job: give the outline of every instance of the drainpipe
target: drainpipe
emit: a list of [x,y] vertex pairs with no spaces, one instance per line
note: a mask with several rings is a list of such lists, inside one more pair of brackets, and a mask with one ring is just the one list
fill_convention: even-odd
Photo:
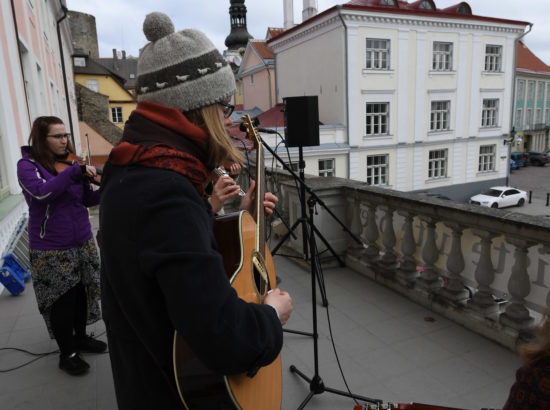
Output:
[[63,12],[63,16],[57,21],[57,31],[58,43],[62,68],[62,73],[64,85],[68,116],[72,142],[73,147],[75,147],[74,134],[73,124],[72,120],[70,100],[67,81],[66,70],[62,43],[60,27],[61,22],[66,19],[68,10],[66,6],[63,5],[63,0],[59,0],[60,5]]
[[272,98],[271,79],[271,75],[269,67],[267,63],[262,59],[263,62],[267,70],[269,87],[269,104],[268,102],[269,108],[271,108],[273,107],[272,102]]
[[[345,99],[346,121],[346,131],[349,145],[350,138],[349,111],[349,103],[348,98],[349,92],[348,65],[349,65],[348,58],[348,28],[346,24],[342,15],[342,5],[336,5],[338,11],[338,15],[342,22],[345,32]],[[348,178],[350,178],[351,172],[351,166],[350,155],[348,155]]]
[[25,82],[24,76],[24,72],[22,58],[21,46],[19,41],[18,30],[17,20],[15,10],[14,0],[11,0],[11,5],[12,15],[15,32],[15,36],[18,50],[20,67],[21,76],[23,77],[23,86],[25,90],[25,98],[27,113],[29,121],[29,126],[31,123],[31,117],[28,98],[27,86]]
[[514,40],[514,60],[512,78],[512,96],[511,113],[510,117],[512,129],[509,136],[511,137],[508,146],[508,161],[506,175],[506,186],[510,185],[509,184],[510,172],[510,167],[509,163],[511,154],[512,144],[514,143],[513,138],[515,134],[513,124],[514,120],[515,106],[516,101],[515,94],[516,87],[517,59],[517,54],[518,44],[520,40],[532,30],[533,23],[529,23],[529,29]]

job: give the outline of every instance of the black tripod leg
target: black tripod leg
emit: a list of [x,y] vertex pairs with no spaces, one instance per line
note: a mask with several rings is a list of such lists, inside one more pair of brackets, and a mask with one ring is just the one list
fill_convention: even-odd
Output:
[[342,260],[336,253],[332,247],[319,231],[314,225],[313,227],[314,231],[333,255],[337,260],[341,268],[345,266],[345,264]]
[[272,256],[275,255],[278,250],[287,239],[292,235],[295,228],[301,223],[301,219],[298,219],[281,239],[277,245],[271,251]]

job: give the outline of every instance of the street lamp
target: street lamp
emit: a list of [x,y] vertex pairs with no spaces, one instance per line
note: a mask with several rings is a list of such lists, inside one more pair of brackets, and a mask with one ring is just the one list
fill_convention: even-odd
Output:
[[[509,137],[510,138],[505,138],[503,139],[503,143],[504,145],[508,145],[507,162],[506,179],[506,186],[509,186],[510,171],[511,149],[513,142],[514,144],[515,134],[515,129],[513,126],[510,132]],[[519,136],[518,139],[519,141]]]

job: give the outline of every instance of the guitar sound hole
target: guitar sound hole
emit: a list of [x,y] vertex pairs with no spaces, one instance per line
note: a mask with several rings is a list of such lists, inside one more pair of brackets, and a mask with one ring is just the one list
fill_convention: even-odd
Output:
[[253,273],[255,285],[257,290],[260,295],[264,295],[266,291],[266,282],[263,280],[261,274],[254,266]]

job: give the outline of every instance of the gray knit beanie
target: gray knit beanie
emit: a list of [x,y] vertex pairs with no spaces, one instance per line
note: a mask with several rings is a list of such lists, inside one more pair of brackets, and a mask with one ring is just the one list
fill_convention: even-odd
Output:
[[200,31],[188,29],[175,32],[173,24],[169,17],[162,13],[156,12],[146,15],[143,28],[146,37],[150,42],[142,48],[138,59],[137,76],[137,102],[150,101],[173,107],[180,111],[185,112],[228,100],[236,91],[234,76],[231,68],[209,39]]

